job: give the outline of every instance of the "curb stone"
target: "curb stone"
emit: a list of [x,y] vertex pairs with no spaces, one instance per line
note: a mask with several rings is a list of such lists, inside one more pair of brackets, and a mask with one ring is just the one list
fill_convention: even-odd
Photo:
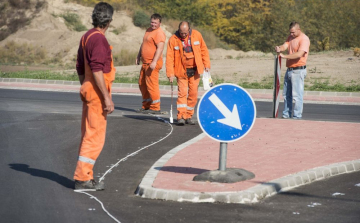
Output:
[[171,150],[159,159],[148,171],[139,185],[135,193],[138,196],[143,198],[167,200],[171,201],[201,203],[199,202],[215,203],[213,202],[228,203],[236,203],[247,204],[256,203],[261,200],[279,193],[287,191],[297,187],[312,183],[313,182],[342,174],[360,171],[360,159],[356,160],[332,164],[307,170],[289,175],[267,182],[263,183],[242,191],[220,192],[196,192],[176,190],[169,190],[151,187],[157,175],[166,162],[178,152],[189,145],[204,138],[207,134],[203,133]]
[[[16,78],[0,78],[0,82],[5,82],[9,83],[13,82],[20,83],[45,84],[62,85],[71,85],[80,86],[80,85],[79,81],[75,81],[53,80],[38,79]],[[360,97],[360,92],[337,92],[315,91],[305,91],[303,96],[320,96],[347,97]],[[245,89],[251,94],[273,94],[273,90],[271,89]],[[138,84],[134,83],[113,83],[113,87],[118,88],[133,88],[138,89]],[[160,90],[171,90],[171,86],[169,85],[160,85]],[[201,89],[199,89],[199,93],[202,92],[206,92]]]

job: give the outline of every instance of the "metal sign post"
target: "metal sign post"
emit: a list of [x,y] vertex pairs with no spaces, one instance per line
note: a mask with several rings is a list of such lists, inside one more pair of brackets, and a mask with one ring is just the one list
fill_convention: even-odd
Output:
[[227,143],[225,142],[220,142],[220,148],[219,165],[219,169],[220,171],[224,171],[226,170],[227,154]]
[[279,96],[280,88],[280,83],[281,65],[281,57],[277,55],[275,55],[274,75],[274,82],[273,101],[273,118],[277,118],[278,116],[278,111],[280,95]]
[[249,93],[237,85],[231,84],[221,84],[214,87],[205,93],[200,100],[198,107],[197,114],[198,122],[202,130],[211,138],[220,142],[219,166],[219,170],[209,171],[205,172],[194,177],[194,181],[207,181],[214,182],[231,183],[251,179],[256,176],[254,174],[243,169],[233,168],[226,168],[227,154],[227,148],[228,142],[232,142],[238,140],[246,135],[251,130],[256,118],[256,109],[255,104]]

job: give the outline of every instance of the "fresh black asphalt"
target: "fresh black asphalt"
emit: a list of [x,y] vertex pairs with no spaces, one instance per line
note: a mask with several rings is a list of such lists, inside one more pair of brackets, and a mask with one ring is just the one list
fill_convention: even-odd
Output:
[[[78,93],[46,92],[0,89],[0,174],[1,178],[0,203],[0,222],[115,222],[102,209],[98,202],[86,195],[73,192],[73,181],[72,176],[76,164],[80,133],[81,104]],[[201,129],[197,125],[180,127],[173,124],[173,132],[169,137],[129,158],[112,170],[105,178],[106,190],[102,192],[89,192],[103,203],[106,210],[119,221],[125,223],[140,222],[153,223],[182,222],[334,222],[360,222],[360,172],[345,174],[292,190],[264,200],[260,203],[251,205],[210,203],[183,203],[143,199],[134,195],[137,186],[148,169],[166,152],[201,133]],[[95,166],[95,176],[100,176],[119,160],[144,147],[163,138],[171,131],[171,127],[163,119],[168,120],[168,115],[160,116],[164,119],[136,113],[133,110],[140,107],[141,100],[140,96],[114,95],[116,110],[108,119],[107,137],[104,149]],[[304,119],[328,121],[360,122],[360,106],[305,104]],[[271,102],[256,102],[258,117],[271,117]],[[162,110],[170,110],[170,98],[164,97],[162,101]],[[279,137],[287,137],[287,132],[279,133]]]

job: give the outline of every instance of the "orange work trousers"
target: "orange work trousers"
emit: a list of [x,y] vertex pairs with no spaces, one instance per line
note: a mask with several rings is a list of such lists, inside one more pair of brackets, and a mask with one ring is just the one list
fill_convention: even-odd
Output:
[[197,103],[198,91],[198,87],[200,80],[200,76],[196,71],[196,74],[190,78],[186,77],[181,78],[177,78],[178,88],[177,110],[178,111],[177,118],[178,120],[182,118],[185,119],[191,118],[193,116],[195,107]]
[[[81,141],[79,149],[79,156],[77,164],[74,175],[74,180],[85,181],[94,179],[93,174],[93,167],[104,146],[105,140],[107,121],[107,113],[103,111],[103,107],[102,101],[100,98],[101,93],[98,88],[94,89],[94,85],[89,81],[84,81],[80,91],[82,102],[83,100],[83,106],[81,128]],[[110,93],[110,84],[107,84],[107,89],[108,87]]]
[[139,86],[142,96],[143,101],[142,102],[142,109],[160,110],[160,99],[159,78],[159,74],[160,66],[157,64],[154,70],[151,70],[149,64],[143,64],[140,72],[139,81]]

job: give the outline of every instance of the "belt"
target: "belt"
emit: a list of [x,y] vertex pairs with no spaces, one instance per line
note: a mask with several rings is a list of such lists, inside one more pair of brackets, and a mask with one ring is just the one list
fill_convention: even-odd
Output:
[[186,70],[195,70],[196,72],[197,68],[198,67],[192,67],[190,68],[186,68]]
[[291,70],[305,69],[306,69],[306,64],[305,66],[293,67],[288,68],[288,70],[292,71]]

